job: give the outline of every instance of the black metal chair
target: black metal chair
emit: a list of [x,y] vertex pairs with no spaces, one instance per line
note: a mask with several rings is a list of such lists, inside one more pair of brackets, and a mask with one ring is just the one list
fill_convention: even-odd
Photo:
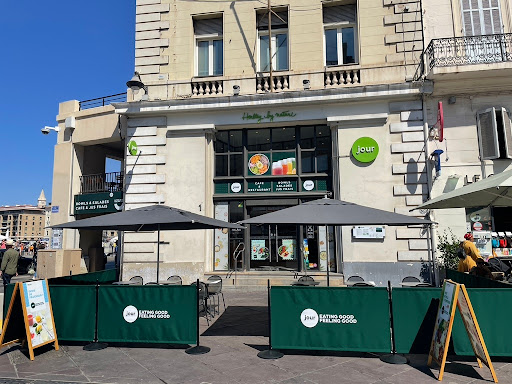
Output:
[[172,275],[174,276],[170,276],[167,280],[167,284],[172,285],[182,285],[182,281],[181,277],[177,275]]
[[[225,302],[222,290],[222,279],[221,277],[217,275],[212,275],[214,276],[210,276],[207,280],[208,284],[208,294],[211,296],[214,303],[214,315],[215,313],[215,306],[217,306],[217,313],[220,314],[220,296],[222,296],[224,308],[224,310],[226,309]],[[215,305],[215,296],[217,299],[217,305]]]
[[128,280],[131,281],[132,281],[136,283],[136,285],[143,285],[143,278],[140,276],[133,276],[133,277]]
[[[199,282],[199,289],[198,312],[199,316],[203,315],[206,319],[208,326],[209,324],[209,317],[210,313],[208,307],[208,289],[205,283],[201,282]],[[197,286],[197,282],[193,282],[191,285],[195,287]]]

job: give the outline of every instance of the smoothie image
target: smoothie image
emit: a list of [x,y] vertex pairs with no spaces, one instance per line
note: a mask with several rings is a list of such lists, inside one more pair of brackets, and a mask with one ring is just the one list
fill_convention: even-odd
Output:
[[34,318],[32,314],[28,314],[27,317],[29,326],[33,326],[34,322]]

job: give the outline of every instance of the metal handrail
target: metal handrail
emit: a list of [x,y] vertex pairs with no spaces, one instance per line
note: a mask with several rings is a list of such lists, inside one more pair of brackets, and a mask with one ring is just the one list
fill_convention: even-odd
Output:
[[124,183],[124,176],[122,172],[113,172],[109,173],[105,173],[88,175],[84,175],[80,176],[80,194],[90,193],[105,192],[122,192]]
[[120,93],[112,95],[81,101],[79,103],[79,110],[91,109],[92,108],[108,105],[114,102],[119,102],[126,101],[127,92],[123,92],[125,93]]
[[512,33],[498,34],[432,39],[424,53],[427,67],[430,70],[435,67],[441,67],[472,64],[483,64],[505,62],[512,61]]

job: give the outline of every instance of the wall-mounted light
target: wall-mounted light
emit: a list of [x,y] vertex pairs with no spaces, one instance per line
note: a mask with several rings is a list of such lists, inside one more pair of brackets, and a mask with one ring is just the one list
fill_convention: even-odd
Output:
[[147,100],[148,89],[147,88],[141,80],[139,73],[135,71],[133,76],[126,84],[127,88],[128,86],[134,94],[137,94],[140,89],[143,89],[145,93],[142,97],[143,100]]
[[234,85],[233,88],[233,94],[234,96],[238,96],[240,93],[240,86],[238,85]]

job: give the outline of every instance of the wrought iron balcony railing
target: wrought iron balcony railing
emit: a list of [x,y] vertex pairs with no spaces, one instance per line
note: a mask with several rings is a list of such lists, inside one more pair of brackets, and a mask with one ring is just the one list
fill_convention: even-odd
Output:
[[79,103],[79,109],[82,110],[94,108],[103,106],[108,105],[115,102],[125,102],[127,97],[127,92],[106,96],[98,98],[81,101]]
[[424,53],[427,67],[430,70],[435,67],[441,67],[461,65],[498,63],[512,61],[512,32],[505,34],[499,34],[459,37],[451,38],[433,39],[428,46]]
[[123,186],[124,176],[122,172],[112,172],[110,173],[96,174],[90,175],[86,175],[80,176],[80,194],[92,193],[105,192],[114,192],[123,191]]

